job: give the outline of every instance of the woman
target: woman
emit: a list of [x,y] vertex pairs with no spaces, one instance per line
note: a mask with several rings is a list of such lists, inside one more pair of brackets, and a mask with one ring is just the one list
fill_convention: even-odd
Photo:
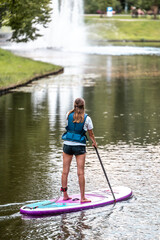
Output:
[[92,141],[92,145],[93,147],[97,147],[93,131],[93,126],[91,118],[84,112],[85,101],[81,98],[77,98],[74,103],[74,109],[70,111],[67,115],[68,124],[66,128],[67,130],[68,131],[63,134],[62,139],[64,140],[63,151],[63,164],[62,181],[62,185],[61,190],[63,193],[63,200],[68,200],[70,199],[67,193],[67,184],[68,176],[72,159],[73,155],[75,155],[77,163],[77,171],[79,182],[81,197],[81,203],[87,202],[91,201],[85,197],[85,182],[84,171],[86,152],[86,139],[85,132],[88,131],[89,136]]

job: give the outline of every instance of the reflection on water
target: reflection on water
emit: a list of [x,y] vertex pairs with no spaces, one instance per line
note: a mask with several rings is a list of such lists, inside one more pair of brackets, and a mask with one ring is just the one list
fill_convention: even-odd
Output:
[[[159,93],[160,85],[160,59],[156,56],[107,56],[85,55],[61,53],[43,54],[39,52],[27,52],[28,56],[38,59],[43,55],[43,59],[59,64],[63,63],[65,70],[64,74],[41,80],[0,98],[0,230],[2,239],[108,239],[159,239],[159,210],[158,201],[160,194],[158,190],[160,182],[159,178],[160,148],[160,111],[159,107],[160,97]],[[72,108],[74,98],[83,96],[86,101],[86,110],[93,120],[95,133],[99,147],[99,152],[109,177],[111,185],[128,185],[133,191],[134,197],[126,202],[119,203],[115,206],[108,206],[76,213],[42,218],[30,218],[19,215],[19,207],[30,201],[51,198],[59,194],[62,166],[62,147],[61,136],[65,126],[65,113]],[[89,144],[86,165],[86,190],[104,188],[107,184],[94,150]],[[78,185],[75,158],[72,163],[68,186],[70,194],[78,192]]]

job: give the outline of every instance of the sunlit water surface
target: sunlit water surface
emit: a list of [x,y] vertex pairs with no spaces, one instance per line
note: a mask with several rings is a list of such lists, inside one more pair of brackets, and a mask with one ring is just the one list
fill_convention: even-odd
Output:
[[[160,206],[159,202],[160,196],[160,172],[159,168],[160,162],[160,110],[159,106],[160,98],[159,90],[160,86],[160,61],[157,55],[123,55],[118,56],[89,54],[54,51],[49,50],[21,51],[14,51],[18,54],[37,59],[63,65],[65,69],[63,75],[53,76],[39,81],[4,96],[0,97],[0,235],[2,240],[19,239],[104,239],[112,240],[117,239],[138,240],[151,239],[158,240],[160,235],[159,227],[160,223]],[[112,186],[122,185],[130,187],[133,192],[133,197],[127,201],[118,203],[114,206],[109,206],[73,213],[64,214],[59,216],[51,216],[39,218],[31,218],[19,214],[19,207],[35,200],[49,199],[58,195],[61,184],[62,158],[62,147],[61,136],[65,126],[65,113],[72,108],[73,100],[77,97],[84,97],[86,101],[86,111],[93,120],[94,130],[99,147],[99,152]],[[86,191],[108,187],[94,150],[88,142],[86,165]],[[76,162],[73,158],[68,187],[70,194],[79,192],[76,170]]]

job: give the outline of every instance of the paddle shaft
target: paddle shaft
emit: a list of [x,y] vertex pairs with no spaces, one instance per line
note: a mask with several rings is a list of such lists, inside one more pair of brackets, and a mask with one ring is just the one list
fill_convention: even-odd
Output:
[[96,152],[99,160],[102,168],[107,181],[112,194],[114,199],[114,202],[116,202],[116,199],[113,191],[108,178],[104,167],[101,159],[98,151],[96,147],[95,148]]

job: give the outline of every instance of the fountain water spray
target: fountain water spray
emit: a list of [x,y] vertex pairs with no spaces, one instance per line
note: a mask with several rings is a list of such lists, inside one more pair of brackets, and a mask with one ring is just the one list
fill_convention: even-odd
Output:
[[85,46],[85,30],[83,20],[83,0],[52,0],[51,3],[52,12],[51,17],[51,22],[49,23],[47,28],[42,28],[42,26],[39,30],[43,37],[41,37],[36,41],[35,41],[37,46],[39,47],[64,48],[70,49],[74,49]]

